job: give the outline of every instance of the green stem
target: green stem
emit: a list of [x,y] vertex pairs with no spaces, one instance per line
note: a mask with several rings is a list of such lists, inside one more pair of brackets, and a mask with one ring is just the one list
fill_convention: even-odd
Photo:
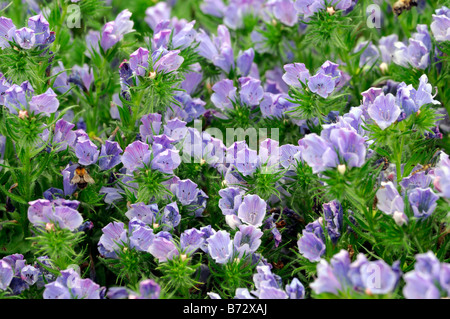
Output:
[[401,167],[402,161],[402,156],[404,145],[404,139],[403,135],[400,139],[400,148],[396,150],[396,147],[394,147],[394,150],[396,158],[396,168],[397,182],[397,186],[399,189],[400,192],[400,183],[402,179]]

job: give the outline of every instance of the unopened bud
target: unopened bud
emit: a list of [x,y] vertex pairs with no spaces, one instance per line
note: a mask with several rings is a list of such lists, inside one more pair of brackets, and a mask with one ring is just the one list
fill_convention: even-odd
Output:
[[367,295],[372,296],[373,295],[370,289],[368,288],[366,288],[365,292]]
[[334,15],[336,11],[335,11],[333,7],[329,7],[328,6],[327,11],[329,14],[330,15]]
[[403,212],[395,211],[393,215],[393,218],[396,224],[401,227],[402,226],[408,222],[408,218],[407,217]]
[[180,257],[182,261],[185,261],[187,259],[187,255],[185,254],[181,254]]
[[221,187],[226,187],[227,185],[227,184],[226,180],[223,180],[221,184],[223,186]]
[[346,165],[344,164],[339,164],[337,168],[339,173],[343,175],[345,174],[346,170]]
[[200,165],[204,165],[206,162],[206,160],[202,158],[200,161]]
[[156,73],[157,72],[153,71],[149,73],[149,77],[150,79],[154,79],[156,77]]
[[159,225],[158,223],[153,223],[153,225],[152,225],[154,229],[156,229],[160,226]]
[[384,74],[388,71],[388,64],[384,62],[382,62],[379,67],[380,67],[380,69],[383,75]]
[[48,231],[52,231],[55,230],[55,225],[52,223],[46,223],[46,227],[44,228]]

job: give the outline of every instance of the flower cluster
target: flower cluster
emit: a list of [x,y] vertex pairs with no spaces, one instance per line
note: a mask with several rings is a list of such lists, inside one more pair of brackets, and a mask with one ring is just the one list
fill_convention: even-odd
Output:
[[[448,142],[450,130],[448,82],[450,47],[450,10],[434,1],[402,7],[383,2],[371,14],[367,0],[211,0],[129,1],[74,0],[16,3],[3,7],[0,19],[0,223],[0,298],[91,299],[231,298],[248,299],[367,298],[446,298],[449,294],[450,163]],[[79,7],[81,15],[69,13]]]

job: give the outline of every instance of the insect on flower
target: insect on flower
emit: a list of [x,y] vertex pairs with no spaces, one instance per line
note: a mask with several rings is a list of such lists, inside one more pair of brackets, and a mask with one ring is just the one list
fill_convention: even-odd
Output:
[[421,168],[411,173],[411,175],[414,175],[420,172],[424,172],[424,171],[428,172],[432,167],[434,167],[438,160],[441,153],[441,150],[438,149],[434,154],[429,162],[429,163],[426,164]]
[[95,182],[91,176],[90,176],[85,167],[81,166],[79,166],[75,169],[74,174],[74,176],[71,181],[71,184],[77,184],[78,188],[82,190],[82,189],[86,188],[88,184],[92,184]]
[[417,6],[418,4],[418,0],[400,0],[393,4],[393,10],[397,16],[401,14],[404,10],[409,11],[413,6]]

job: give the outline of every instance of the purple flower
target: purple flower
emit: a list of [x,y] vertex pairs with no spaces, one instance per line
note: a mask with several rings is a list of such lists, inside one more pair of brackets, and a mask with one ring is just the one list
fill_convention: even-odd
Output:
[[61,271],[61,276],[59,277],[53,282],[45,285],[45,289],[43,295],[44,299],[101,299],[101,293],[103,289],[100,286],[89,279],[81,279],[80,275],[76,271],[71,268],[67,268],[69,269]]
[[70,85],[68,81],[68,76],[63,64],[61,61],[58,61],[58,65],[52,68],[51,73],[52,76],[55,76],[55,79],[53,85],[56,91],[63,94],[69,90],[70,89]]
[[217,262],[215,263],[223,264],[227,263],[233,255],[233,244],[230,238],[230,234],[223,230],[217,232],[211,236],[207,239],[208,247],[208,252],[211,257]]
[[98,151],[98,147],[91,141],[88,139],[87,139],[80,140],[79,139],[75,147],[75,153],[81,165],[90,165],[96,163],[99,156],[100,151]]
[[338,152],[340,156],[345,162],[349,168],[354,167],[360,167],[365,163],[366,153],[365,138],[357,134],[354,130],[349,130],[341,128],[337,129],[333,129],[331,132],[330,137],[331,142],[334,146]]
[[249,106],[255,106],[259,104],[263,97],[264,91],[259,80],[247,77],[242,78],[238,78],[241,85],[240,94],[241,99],[243,103],[247,104]]
[[52,187],[48,189],[43,193],[43,197],[48,200],[54,200],[58,198],[62,198],[64,197],[64,193],[63,190]]
[[105,52],[112,47],[117,43],[122,40],[124,35],[133,31],[133,27],[134,23],[130,18],[132,14],[128,9],[121,11],[114,21],[106,23],[102,29],[102,35],[100,44]]
[[83,67],[77,66],[79,65],[74,65],[72,68],[72,74],[69,78],[68,82],[74,83],[75,84],[85,91],[89,91],[92,84],[94,80],[93,69],[91,68],[86,64],[84,64]]
[[406,283],[403,289],[403,294],[406,299],[440,299],[440,291],[430,279],[419,272],[412,271],[404,275],[404,279]]
[[440,194],[440,196],[450,198],[450,162],[449,157],[446,153],[442,153],[438,164],[434,172],[435,176],[434,179],[433,184],[435,188]]
[[154,32],[156,28],[156,27],[161,21],[170,19],[171,11],[170,5],[169,7],[166,2],[159,2],[154,6],[147,8],[145,12],[146,16],[145,21],[150,27]]
[[255,53],[253,48],[244,51],[239,52],[239,54],[237,58],[237,66],[240,71],[241,76],[248,76],[250,72],[252,64],[254,59]]
[[140,47],[134,52],[130,55],[130,59],[129,61],[131,70],[137,75],[140,76],[145,76],[149,65],[148,61],[149,57],[149,52],[147,49]]
[[50,87],[45,93],[39,95],[33,96],[29,104],[30,108],[30,110],[35,112],[36,113],[42,113],[46,115],[46,116],[50,116],[51,113],[55,113],[57,110],[59,106],[59,102],[56,95]]
[[146,205],[142,202],[134,204],[131,204],[131,209],[128,210],[125,215],[131,220],[134,218],[136,218],[140,220],[149,225],[153,225],[153,222],[154,224],[156,217],[157,212],[158,214],[158,208],[157,204],[154,204]]
[[414,100],[418,110],[422,106],[428,104],[432,104],[437,105],[441,104],[438,100],[434,100],[434,96],[432,94],[432,88],[431,84],[428,83],[428,78],[426,74],[424,74],[420,77],[419,82],[419,86],[416,93],[415,94]]
[[341,85],[341,80],[343,76],[341,71],[339,69],[338,71],[339,64],[335,63],[332,62],[327,60],[327,61],[323,63],[317,73],[321,73],[325,75],[331,76],[334,80],[336,85],[337,87],[340,83]]
[[27,283],[29,285],[33,285],[38,281],[40,272],[38,269],[30,265],[27,265],[21,269],[20,275],[21,279]]
[[178,207],[176,202],[175,202],[168,204],[164,209],[161,221],[163,228],[165,231],[170,230],[179,225],[181,218]]
[[222,44],[222,46],[221,46],[218,54],[214,55],[212,61],[214,65],[222,69],[224,72],[229,73],[235,66],[234,61],[233,50],[231,46]]
[[396,211],[404,213],[404,203],[403,199],[400,195],[395,187],[391,181],[386,183],[382,183],[382,187],[378,190],[376,194],[377,200],[377,208],[387,214],[392,216]]
[[4,260],[0,260],[0,290],[6,290],[9,286],[13,278],[14,274],[13,270],[9,263]]
[[149,145],[141,142],[142,141],[135,141],[126,147],[121,159],[124,166],[131,172],[139,168],[143,168],[144,166],[149,164],[151,154],[151,150],[149,150]]
[[253,174],[256,170],[259,165],[260,167],[260,159],[256,151],[252,150],[248,148],[247,148],[240,150],[236,155],[236,166],[237,170],[245,176]]
[[166,262],[167,260],[171,260],[171,259],[176,256],[180,254],[177,248],[174,243],[170,240],[163,237],[156,237],[152,242],[152,243],[147,251],[160,261],[158,262]]
[[102,145],[99,160],[99,165],[101,170],[108,170],[114,167],[120,163],[121,163],[121,158],[120,154],[122,153],[122,150],[117,142],[112,142],[106,139],[105,144]]
[[324,8],[323,3],[319,0],[296,0],[294,6],[297,11],[305,17],[303,18],[308,18],[314,15],[314,13]]
[[321,257],[325,252],[326,247],[324,243],[321,238],[315,235],[314,233],[303,230],[302,237],[298,240],[297,244],[300,252],[304,257],[313,262],[318,262],[321,258]]
[[185,24],[180,31],[175,30],[174,34],[172,38],[172,46],[173,48],[182,50],[190,46],[195,39],[197,33],[195,29],[193,28],[196,22],[195,20]]
[[[62,206],[54,207],[53,217],[49,217],[50,222],[51,221],[57,222],[61,228],[65,228],[72,231],[76,229],[82,225],[83,219],[80,213],[74,209],[69,207]],[[51,208],[43,208],[48,210]]]
[[136,298],[138,299],[158,299],[160,295],[161,288],[155,281],[151,279],[146,279],[148,280],[144,280],[139,283],[139,288],[140,296]]
[[335,200],[328,203],[323,204],[323,208],[324,216],[326,221],[327,229],[329,235],[333,243],[336,244],[341,234],[340,231],[342,229],[343,221],[343,210],[341,204]]
[[4,94],[4,104],[9,110],[12,114],[18,114],[18,111],[21,110],[27,109],[28,104],[27,99],[26,91],[20,86],[14,84],[7,89],[6,90]]
[[427,47],[422,41],[411,38],[409,40],[409,45],[407,46],[401,42],[395,42],[396,50],[393,57],[393,62],[400,65],[404,67],[409,67],[411,65],[415,68],[420,69],[424,69],[428,67],[430,60],[430,53]]
[[251,225],[245,226],[247,225],[239,225],[239,231],[235,234],[233,242],[235,250],[239,253],[239,258],[242,258],[244,254],[248,256],[256,252],[259,247],[261,243],[261,239],[263,232],[259,229]]
[[224,11],[226,10],[226,6],[222,0],[205,0],[200,4],[200,8],[202,12],[208,15],[211,15],[216,17],[221,18],[224,16]]
[[261,288],[266,288],[271,287],[277,289],[279,289],[281,284],[281,277],[272,273],[270,269],[271,269],[271,265],[270,267],[266,265],[261,265],[256,267],[257,272],[253,275],[253,279],[256,290],[251,292],[256,296],[260,297]]
[[296,278],[294,278],[289,285],[286,285],[285,290],[289,297],[289,299],[304,299],[305,295],[305,289],[302,283]]
[[279,165],[280,161],[280,153],[279,142],[275,140],[268,138],[267,138],[260,143],[259,152],[259,156],[261,164],[261,165],[265,165],[268,167],[274,167]]
[[377,261],[367,262],[363,263],[359,269],[361,281],[365,290],[369,290],[373,294],[386,294],[394,292],[399,280],[400,274],[397,272],[382,260],[375,260]]
[[266,202],[257,195],[246,195],[243,200],[243,201],[239,207],[238,212],[238,216],[241,221],[245,223],[253,226],[258,227],[262,226],[263,221],[266,214],[267,205]]
[[236,215],[239,207],[242,202],[242,199],[245,192],[238,188],[232,187],[228,187],[230,188],[222,189],[218,192],[221,198],[218,205],[224,215]]
[[395,50],[395,44],[398,40],[398,36],[397,34],[393,34],[393,35],[381,37],[378,43],[381,53],[382,61],[388,64],[391,63]]
[[[133,227],[129,227],[131,235],[129,236],[130,248],[134,248],[139,251],[147,252],[149,249],[155,237],[153,233],[153,229],[145,225],[134,225]],[[136,220],[131,220],[130,225],[135,221]]]
[[212,90],[215,92],[211,96],[211,100],[214,105],[223,111],[227,108],[233,108],[231,100],[235,100],[236,89],[233,84],[233,81],[228,79],[224,79],[212,85]]
[[71,181],[73,179],[75,170],[79,165],[78,164],[70,165],[68,164],[65,169],[61,171],[63,178],[63,182],[64,194],[65,196],[69,196],[73,194],[77,188],[77,184],[72,184]]
[[301,156],[300,147],[298,146],[293,145],[289,144],[285,144],[280,147],[280,163],[284,168],[289,169],[293,169],[297,166],[297,162],[301,162]]
[[314,133],[307,135],[299,141],[300,150],[302,155],[303,160],[313,169],[313,173],[317,173],[325,170],[331,167],[336,167],[338,163],[338,157],[336,153],[330,144],[326,140]]
[[373,103],[367,110],[370,116],[382,130],[386,129],[388,127],[397,120],[401,112],[399,106],[395,102],[395,97],[390,93],[386,95],[381,95],[376,97]]
[[433,213],[437,206],[437,201],[440,197],[434,193],[430,188],[422,189],[424,188],[416,188],[409,191],[408,194],[408,199],[412,209],[415,217],[419,218],[424,219],[428,217]]
[[450,41],[450,17],[446,15],[437,15],[433,14],[432,17],[433,17],[433,21],[430,26],[431,29],[434,37],[438,42],[449,41]]
[[152,162],[152,169],[156,169],[166,174],[173,174],[173,170],[177,168],[180,165],[181,161],[180,155],[178,150],[166,149],[165,151],[158,153],[155,157]]
[[37,15],[29,18],[28,23],[29,28],[33,30],[35,33],[36,44],[41,44],[39,45],[47,44],[47,39],[50,37],[49,24],[42,14]]
[[86,46],[87,50],[86,49],[85,53],[87,57],[92,58],[91,54],[92,54],[96,53],[100,55],[100,49],[99,44],[101,39],[101,35],[99,31],[90,30],[86,36],[85,38],[86,42]]
[[47,200],[39,199],[34,201],[29,202],[28,214],[28,218],[31,223],[36,226],[42,226],[47,223],[53,222],[58,224],[61,228],[68,229],[72,231],[78,228],[83,223],[83,218],[76,209],[79,203],[75,200],[73,207],[66,202],[58,203],[56,200],[52,202]]
[[317,266],[317,279],[309,285],[316,294],[327,293],[338,294],[339,291],[346,291],[344,290],[350,286],[350,280],[347,276],[349,271],[350,263],[350,259],[347,251],[341,250],[338,254],[334,255],[329,263],[322,258]]
[[31,29],[24,27],[16,30],[14,36],[15,36],[15,40],[20,47],[24,49],[29,49],[33,48],[36,42],[35,32]]
[[291,27],[295,25],[297,23],[298,19],[298,15],[297,11],[294,6],[294,2],[291,0],[275,0],[275,1],[271,3],[273,13],[276,19],[280,20],[282,23],[286,25]]
[[149,142],[153,141],[153,136],[155,135],[159,135],[159,133],[161,129],[161,115],[157,113],[152,113],[146,115],[142,117],[140,121],[141,121],[142,125],[140,125],[139,130],[141,137],[144,142]]
[[259,290],[260,290],[258,294],[259,299],[288,299],[288,295],[282,290],[278,288],[262,285]]
[[153,69],[157,72],[167,73],[172,72],[178,69],[184,61],[183,57],[179,55],[180,50],[176,50],[170,51],[163,49],[165,48],[160,48],[152,53]]
[[16,29],[16,28],[11,19],[6,17],[0,17],[0,48],[4,49],[5,48],[10,46],[8,42],[13,40]]
[[192,228],[184,231],[180,236],[180,244],[181,248],[185,253],[189,255],[194,253],[204,245],[205,240],[203,232],[199,231],[198,229]]
[[187,123],[177,118],[170,120],[167,121],[166,125],[164,125],[164,134],[165,134],[177,142],[181,140],[186,134],[187,129],[186,126]]
[[316,93],[321,96],[321,97],[326,98],[332,93],[335,87],[335,81],[331,76],[322,74],[323,73],[317,73],[315,76],[309,77],[308,82],[308,86],[310,90],[314,93]]
[[370,68],[376,63],[378,59],[380,54],[377,47],[371,42],[367,41],[362,41],[364,42],[359,43],[354,50],[354,54],[360,51],[365,47],[366,47],[364,51],[360,56],[359,67],[361,68],[365,67]]
[[416,262],[414,266],[414,270],[429,278],[433,280],[439,280],[440,275],[441,265],[439,261],[434,253],[430,251],[426,252],[428,253],[419,254],[415,256]]
[[102,230],[103,233],[98,243],[98,249],[101,255],[107,258],[117,258],[117,254],[116,252],[119,248],[118,244],[123,245],[127,242],[127,232],[125,228],[123,223],[119,222],[112,222],[105,226]]
[[171,190],[183,206],[186,206],[192,204],[197,198],[198,192],[199,194],[199,189],[197,188],[197,184],[188,179],[185,180],[181,180],[176,183],[177,184],[172,185]]
[[184,78],[185,78],[181,84],[181,88],[185,90],[187,94],[192,95],[190,94],[194,93],[201,82],[203,78],[203,75],[201,67],[199,63],[194,64],[190,66],[191,71],[188,72],[184,74]]

